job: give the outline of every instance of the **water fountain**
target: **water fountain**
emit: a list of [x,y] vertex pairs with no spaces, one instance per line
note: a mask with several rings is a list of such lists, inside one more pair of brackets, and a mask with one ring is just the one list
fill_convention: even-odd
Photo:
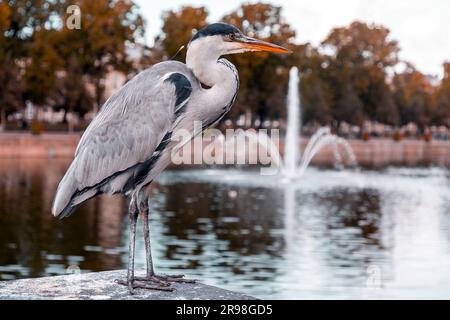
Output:
[[[280,175],[267,177],[258,171],[238,168],[203,168],[188,170],[167,171],[157,179],[169,191],[171,185],[178,186],[165,201],[170,205],[166,210],[172,214],[178,203],[170,200],[182,196],[178,193],[186,189],[190,199],[186,204],[192,212],[198,211],[196,220],[202,227],[197,234],[192,228],[187,238],[184,230],[176,244],[184,249],[178,257],[185,257],[185,252],[196,252],[200,242],[202,255],[191,254],[185,264],[189,265],[197,258],[200,272],[206,277],[211,273],[209,268],[217,266],[226,284],[230,276],[240,278],[233,283],[251,283],[256,278],[255,290],[261,290],[261,280],[268,289],[265,297],[291,298],[296,297],[330,298],[330,293],[340,298],[354,298],[372,299],[384,296],[411,296],[411,283],[417,288],[424,288],[425,295],[448,296],[448,287],[436,289],[435,282],[444,275],[450,256],[445,249],[444,232],[450,225],[440,225],[440,221],[447,221],[438,214],[445,205],[449,190],[445,188],[446,170],[435,175],[419,173],[414,169],[401,172],[396,169],[380,172],[371,171],[306,169],[313,158],[327,146],[327,151],[331,151],[337,166],[356,163],[351,147],[345,140],[335,135],[326,127],[319,128],[310,138],[305,147],[300,148],[300,129],[301,111],[298,72],[294,68],[290,74],[287,126],[284,157],[280,155],[276,141],[262,131],[238,130],[234,137],[219,135],[218,142],[225,151],[240,156],[248,156],[248,150],[265,148]],[[166,244],[174,239],[174,235],[168,235],[162,222],[159,229],[160,243]],[[425,242],[411,238],[410,234],[427,234]],[[212,237],[210,232],[222,226],[224,232]],[[236,250],[233,245],[241,243],[244,235],[245,241],[241,250]],[[411,213],[416,222],[426,219],[427,223],[411,224]],[[252,241],[264,250],[250,249]],[[349,217],[359,223],[349,225],[345,223]],[[387,285],[380,286],[380,270]],[[419,274],[426,270],[422,277],[414,277],[411,269]],[[238,138],[244,147],[240,150],[235,143]],[[161,218],[166,217],[166,211],[159,209]],[[235,274],[236,260],[241,274]],[[262,236],[270,240],[261,245]],[[224,226],[227,218],[234,224]],[[185,208],[177,213],[185,217]],[[185,186],[195,184],[195,191]],[[385,250],[400,247],[406,250]],[[395,277],[394,274],[407,274],[403,277]],[[419,199],[411,205],[410,198]],[[373,279],[373,271],[379,276]],[[265,270],[261,274],[254,270]],[[429,277],[435,281],[430,285]],[[198,207],[192,207],[196,200]],[[166,192],[161,192],[163,200]]]
[[329,127],[321,127],[312,135],[302,155],[300,155],[300,143],[299,138],[301,134],[301,103],[299,91],[299,72],[297,67],[292,67],[290,73],[288,95],[288,112],[285,144],[284,165],[281,171],[285,177],[294,178],[302,175],[315,155],[328,145],[332,145],[336,166],[342,166],[342,157],[339,151],[339,146],[342,147],[347,157],[348,163],[353,166],[356,165],[356,159],[352,149],[348,142],[342,138],[332,134]]
[[287,119],[287,123],[285,143],[284,166],[283,172],[285,176],[294,176],[297,174],[298,162],[300,151],[299,136],[301,132],[301,115],[300,111],[301,105],[299,93],[299,80],[297,67],[292,67],[289,74],[289,83],[287,101],[288,110],[287,111],[288,118]]
[[[331,146],[335,162],[335,167],[340,168],[343,166],[343,158],[340,151],[343,150],[346,157],[347,163],[351,166],[356,166],[357,162],[353,151],[349,143],[344,139],[332,133],[329,127],[320,127],[311,137],[302,154],[300,148],[301,124],[301,102],[299,90],[299,73],[297,67],[292,67],[290,71],[289,84],[287,99],[287,122],[285,142],[284,157],[282,157],[278,148],[266,133],[261,131],[255,132],[254,130],[240,131],[236,138],[241,139],[248,139],[249,144],[255,143],[264,148],[272,158],[273,163],[278,167],[283,178],[288,179],[295,179],[302,176],[314,157],[316,155],[327,146]],[[230,144],[233,140],[225,143]]]

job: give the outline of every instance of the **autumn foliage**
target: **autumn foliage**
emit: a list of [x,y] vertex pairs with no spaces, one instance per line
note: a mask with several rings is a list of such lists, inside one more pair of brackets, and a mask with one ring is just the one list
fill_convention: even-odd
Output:
[[[222,21],[235,25],[248,35],[289,47],[294,53],[286,56],[257,53],[237,55],[226,57],[238,67],[242,86],[230,116],[233,120],[244,114],[251,115],[254,120],[278,119],[285,117],[285,103],[289,69],[295,65],[301,70],[301,89],[304,112],[303,123],[338,124],[344,122],[361,126],[366,119],[396,126],[415,123],[422,128],[431,125],[450,125],[450,63],[444,63],[445,74],[441,80],[424,75],[410,63],[399,60],[400,46],[385,26],[356,21],[345,27],[334,28],[317,47],[309,43],[297,44],[296,31],[284,20],[281,7],[266,3],[244,4],[225,15]],[[138,64],[130,58],[127,50],[143,43],[145,24],[138,7],[131,1],[111,0],[77,0],[69,3],[79,5],[82,13],[82,28],[76,31],[65,28],[62,22],[68,17],[65,9],[69,2],[42,0],[36,1],[13,0],[0,2],[0,106],[3,116],[23,109],[27,100],[37,105],[74,112],[81,115],[100,106],[104,100],[104,81],[106,74],[112,70],[119,70],[130,78],[139,70],[168,59],[184,60],[185,50],[177,53],[182,45],[186,45],[194,33],[208,23],[208,11],[203,7],[183,7],[163,13],[163,26],[150,48],[143,45]],[[93,90],[87,90],[86,83],[90,84]]]

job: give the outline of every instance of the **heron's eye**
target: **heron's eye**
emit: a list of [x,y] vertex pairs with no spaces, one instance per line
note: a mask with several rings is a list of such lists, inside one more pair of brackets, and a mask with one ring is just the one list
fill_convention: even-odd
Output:
[[235,34],[234,33],[230,33],[229,35],[229,39],[233,41],[234,39],[235,41]]

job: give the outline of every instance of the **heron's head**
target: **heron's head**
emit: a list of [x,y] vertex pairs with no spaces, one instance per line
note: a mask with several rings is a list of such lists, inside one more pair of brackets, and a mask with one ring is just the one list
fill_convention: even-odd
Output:
[[263,51],[279,53],[289,53],[289,50],[280,46],[246,36],[237,28],[231,25],[224,23],[214,23],[198,31],[193,37],[189,43],[188,47],[188,51],[195,51],[195,52],[219,57],[223,55],[240,53],[254,51]]

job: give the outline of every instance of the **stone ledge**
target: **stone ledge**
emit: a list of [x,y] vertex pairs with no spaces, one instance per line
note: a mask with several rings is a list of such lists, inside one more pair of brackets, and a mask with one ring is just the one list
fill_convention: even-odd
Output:
[[126,287],[118,284],[114,283],[114,279],[125,279],[126,275],[126,270],[119,270],[117,271],[112,271],[67,275],[27,279],[4,281],[0,282],[0,300],[8,300],[12,299],[27,300],[39,300],[43,299],[48,300],[255,300],[256,298],[227,290],[199,283],[175,283],[172,285],[175,290],[171,292],[158,291],[141,289],[135,289],[134,294],[130,295]]

